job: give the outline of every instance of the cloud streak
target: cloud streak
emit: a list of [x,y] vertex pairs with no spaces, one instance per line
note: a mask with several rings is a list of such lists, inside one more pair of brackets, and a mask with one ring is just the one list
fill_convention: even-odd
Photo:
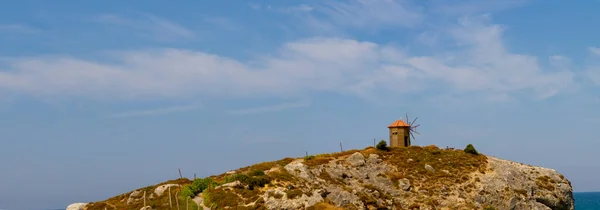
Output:
[[8,24],[6,25],[0,25],[0,32],[8,33],[25,34],[32,34],[37,33],[40,31],[39,30],[26,25],[18,24]]
[[116,15],[110,14],[104,14],[92,18],[92,20],[101,23],[127,27],[136,29],[145,33],[140,34],[142,35],[149,32],[153,35],[153,38],[159,41],[175,41],[183,39],[186,40],[190,40],[196,37],[195,32],[185,27],[170,21],[166,19],[151,15],[142,15],[142,18],[132,19]]
[[121,118],[136,117],[145,116],[164,115],[179,112],[195,110],[200,108],[200,105],[199,105],[193,104],[195,105],[175,106],[163,108],[153,109],[138,110],[119,113],[111,115],[110,115],[106,118]]
[[308,102],[297,102],[293,103],[286,103],[268,106],[250,108],[234,110],[230,110],[225,113],[227,113],[231,115],[246,115],[262,113],[269,112],[279,111],[296,108],[306,107],[310,105],[310,103]]

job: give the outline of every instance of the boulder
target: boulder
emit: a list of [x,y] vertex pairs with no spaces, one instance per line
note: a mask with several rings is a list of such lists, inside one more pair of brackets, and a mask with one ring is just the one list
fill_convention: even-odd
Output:
[[171,187],[179,187],[179,185],[177,184],[167,184],[159,186],[154,190],[154,194],[158,195],[156,196],[160,196],[166,191],[168,191],[168,188]]
[[66,209],[67,210],[83,210],[88,203],[75,203],[68,205]]
[[363,155],[359,152],[355,152],[355,153],[349,156],[346,160],[346,162],[353,166],[361,166],[365,164],[365,159]]

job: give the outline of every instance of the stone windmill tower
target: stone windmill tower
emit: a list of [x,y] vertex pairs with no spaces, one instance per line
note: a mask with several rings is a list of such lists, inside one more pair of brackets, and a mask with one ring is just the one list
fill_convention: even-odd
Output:
[[390,140],[390,147],[406,147],[411,146],[411,136],[413,140],[414,138],[413,132],[419,134],[415,129],[421,125],[414,125],[418,117],[411,122],[408,117],[408,114],[406,114],[406,122],[401,119],[396,121],[388,126],[389,130]]

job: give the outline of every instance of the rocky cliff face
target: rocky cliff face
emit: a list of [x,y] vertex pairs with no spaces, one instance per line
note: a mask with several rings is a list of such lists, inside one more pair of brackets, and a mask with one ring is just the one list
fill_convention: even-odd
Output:
[[[459,150],[444,150],[433,146],[423,147],[397,148],[390,151],[383,151],[372,148],[296,159],[288,158],[278,161],[258,164],[210,178],[220,185],[206,190],[193,199],[206,208],[211,207],[217,209],[233,208],[240,209],[562,209],[574,209],[571,183],[555,170],[527,165],[482,155],[469,154]],[[269,183],[263,186],[255,184],[253,175]],[[146,206],[146,209],[169,209],[167,205]],[[148,193],[156,192],[161,186],[147,188]],[[235,180],[236,175],[243,174],[245,178]],[[151,195],[157,200],[163,195]],[[102,207],[119,205],[113,203]],[[94,204],[85,209],[93,209]],[[132,206],[137,201],[130,201]]]

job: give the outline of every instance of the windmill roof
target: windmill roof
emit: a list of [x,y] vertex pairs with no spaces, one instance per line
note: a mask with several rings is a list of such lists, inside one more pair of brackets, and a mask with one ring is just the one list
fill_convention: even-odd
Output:
[[410,127],[410,125],[405,122],[401,120],[398,120],[388,126],[388,128],[403,127]]

